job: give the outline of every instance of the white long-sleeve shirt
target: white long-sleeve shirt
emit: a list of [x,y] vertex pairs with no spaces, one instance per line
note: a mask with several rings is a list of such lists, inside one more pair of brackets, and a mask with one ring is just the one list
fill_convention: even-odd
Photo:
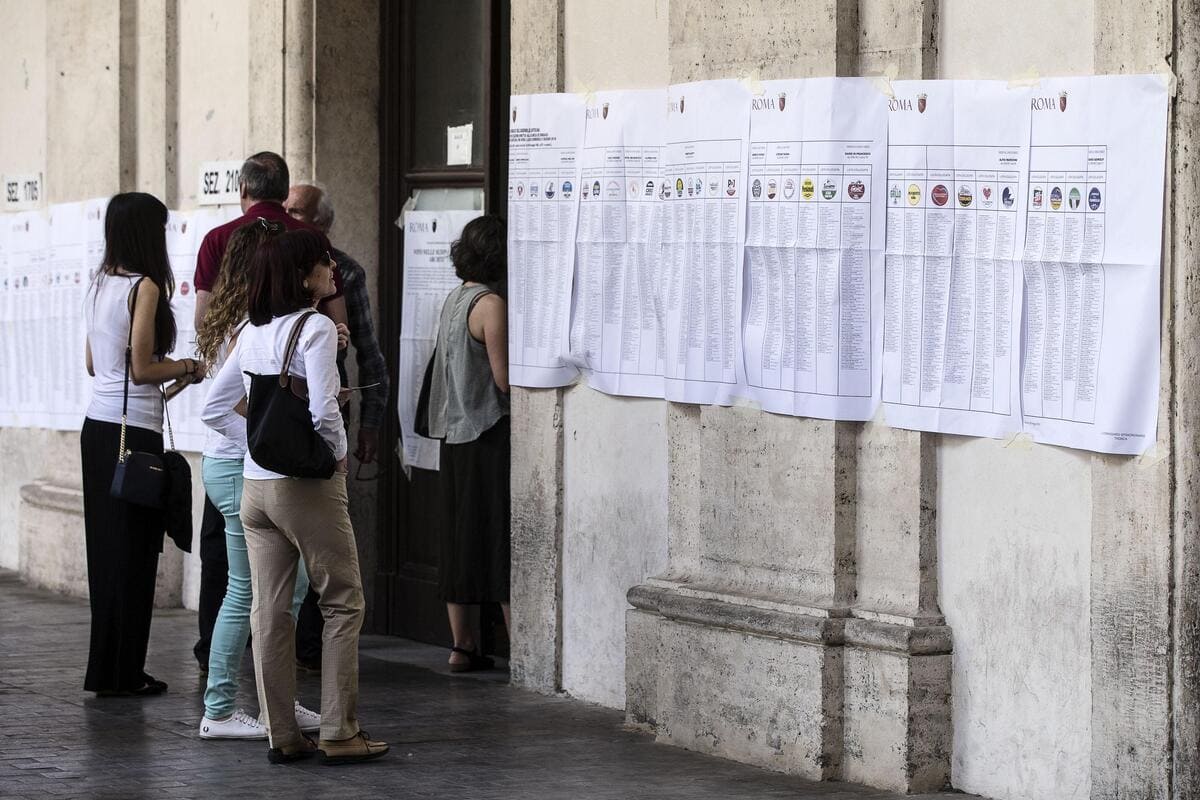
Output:
[[[303,311],[276,318],[262,326],[247,325],[242,331],[235,345],[215,378],[202,413],[202,422],[227,437],[245,429],[245,420],[233,410],[241,399],[249,394],[250,378],[245,373],[276,375],[280,373],[286,347],[295,321]],[[309,408],[314,428],[330,447],[335,459],[343,459],[347,452],[347,440],[337,398],[340,382],[336,364],[337,336],[335,325],[328,317],[317,314],[307,320],[301,333],[289,370],[292,375],[306,380],[309,394]],[[244,478],[258,480],[280,479],[287,477],[260,467],[247,452],[243,472]]]

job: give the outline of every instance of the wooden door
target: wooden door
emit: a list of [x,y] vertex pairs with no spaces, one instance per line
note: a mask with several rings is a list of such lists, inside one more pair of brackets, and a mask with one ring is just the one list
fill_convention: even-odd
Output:
[[[397,220],[406,201],[417,192],[435,207],[482,208],[504,212],[507,163],[508,34],[510,13],[508,0],[410,0],[381,3],[381,101],[380,266],[381,342],[389,364],[398,365],[403,268],[403,236]],[[437,596],[438,540],[442,530],[437,473],[415,468],[407,478],[396,455],[399,433],[395,413],[387,415],[382,452],[390,452],[390,465],[381,478],[378,574],[374,601],[376,631],[444,645],[451,641],[444,605]],[[447,127],[473,124],[471,164],[447,167]],[[485,640],[491,626],[485,625]]]

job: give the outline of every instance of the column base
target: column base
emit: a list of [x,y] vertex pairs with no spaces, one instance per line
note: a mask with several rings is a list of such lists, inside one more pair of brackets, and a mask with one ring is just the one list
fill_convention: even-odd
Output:
[[950,631],[943,625],[905,624],[848,618],[848,609],[813,609],[730,593],[696,592],[668,580],[630,589],[626,631],[627,722],[653,732],[658,741],[816,780],[844,779],[904,793],[940,789],[948,783],[951,745],[950,687]]

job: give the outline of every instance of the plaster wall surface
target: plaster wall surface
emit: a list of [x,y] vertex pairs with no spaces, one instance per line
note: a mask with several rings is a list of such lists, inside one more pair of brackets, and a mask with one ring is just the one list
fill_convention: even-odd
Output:
[[[0,18],[5,20],[4,46],[0,51],[0,173],[46,172],[46,6],[41,3],[27,3],[20,0],[0,0]],[[0,462],[0,519],[6,522],[0,526],[0,566],[15,570],[19,565],[19,540],[16,522],[20,503],[19,488],[31,478],[26,470],[31,460],[40,461],[36,447],[57,447],[77,460],[77,453],[71,453],[65,438],[42,431],[0,429],[0,451],[6,455]]]
[[[190,209],[196,206],[198,186],[197,176],[201,162],[209,160],[239,160],[249,154],[248,129],[248,6],[239,0],[182,0],[179,5],[178,77],[177,84],[179,125],[177,155],[178,197],[173,198],[175,208]],[[270,91],[271,87],[259,86],[257,92]]]
[[[666,564],[667,491],[666,404],[660,400],[617,398],[593,390],[581,382],[563,393],[563,592],[562,690],[578,697],[615,708],[625,707],[625,642],[626,590],[660,571]],[[566,91],[587,91],[663,87],[667,82],[667,0],[623,0],[613,3],[567,0],[564,11],[564,50]]]
[[582,385],[567,392],[564,401],[564,492],[562,689],[572,695],[618,709],[625,707],[626,590],[663,570],[667,559],[666,408],[662,401],[611,398]]
[[46,52],[45,41],[46,7],[44,3],[29,3],[22,0],[0,0],[0,18],[5,21],[4,45],[0,53],[0,173],[44,172],[46,159]]
[[[952,778],[955,788],[1008,800],[1052,797],[1075,800],[1092,796],[1092,656],[1091,611],[1093,487],[1092,454],[1018,441],[1010,444],[981,438],[940,436],[937,454],[940,606],[954,635],[952,686],[954,725]],[[1047,5],[1027,0],[1002,5],[974,0],[940,4],[937,32],[937,77],[1006,79],[1025,74],[1058,75],[1093,74],[1095,14],[1092,0]],[[1004,47],[983,46],[985,42],[1004,42]]]
[[938,4],[937,49],[937,78],[1007,79],[1035,75],[1057,76],[1094,74],[1093,44],[1096,27],[1095,3],[1091,0],[1065,0],[1051,4],[1030,0],[1016,0],[1004,3],[991,3],[984,0],[957,0]]
[[938,452],[940,604],[954,635],[952,686],[954,729],[952,778],[954,787],[996,798],[1058,798],[1078,800],[1089,797],[1091,734],[1090,580],[1092,487],[1089,455],[1064,449],[944,436]]

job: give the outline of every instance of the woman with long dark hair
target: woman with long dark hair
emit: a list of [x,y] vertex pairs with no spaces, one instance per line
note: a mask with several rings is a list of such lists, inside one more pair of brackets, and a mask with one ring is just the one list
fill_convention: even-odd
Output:
[[184,385],[201,379],[206,368],[200,360],[166,358],[175,345],[176,327],[169,303],[174,287],[164,236],[168,210],[157,198],[145,193],[126,193],[113,196],[105,212],[105,255],[85,301],[87,371],[93,378],[92,395],[81,433],[81,448],[89,590],[92,615],[89,658],[84,688],[100,695],[150,695],[164,693],[167,684],[148,675],[144,669],[154,599],[156,571],[164,533],[163,511],[136,505],[111,497],[110,489],[119,455],[126,376],[126,348],[130,346],[126,450],[163,453],[161,384],[174,379]]
[[450,251],[451,262],[463,283],[449,294],[441,311],[429,398],[429,429],[441,441],[439,474],[443,492],[446,528],[441,539],[439,590],[446,603],[453,641],[448,663],[452,673],[492,668],[493,660],[478,651],[470,616],[470,606],[497,601],[509,626],[510,554],[510,440],[506,301],[493,289],[504,280],[506,272],[506,225],[497,215],[486,215],[468,222]]
[[[278,376],[285,370],[285,353],[292,352],[288,373],[306,388],[309,420],[335,470],[329,479],[288,477],[256,463],[253,437],[245,460],[241,512],[253,586],[251,621],[261,720],[267,727],[270,741],[269,761],[280,764],[321,754],[328,764],[370,760],[387,753],[388,744],[371,740],[359,727],[357,716],[359,634],[365,607],[354,534],[348,514],[346,481],[347,441],[339,405],[340,382],[337,367],[338,334],[333,320],[312,311],[317,302],[335,292],[333,273],[336,267],[319,234],[299,229],[265,241],[256,253],[248,299],[249,325],[243,329],[216,378],[202,414],[203,421],[222,435],[255,424],[254,411],[244,424],[237,409],[251,391],[251,375]],[[326,622],[323,634],[320,745],[302,734],[295,712],[295,628],[291,610],[298,568],[302,556]]]
[[[250,614],[253,595],[245,535],[240,516],[245,454],[247,449],[246,426],[234,419],[227,436],[210,429],[204,444],[202,471],[206,494],[225,518],[225,537],[228,560],[228,585],[212,631],[207,686],[204,696],[205,713],[198,730],[201,739],[265,739],[268,731],[256,718],[235,706],[242,658],[250,631]],[[219,370],[247,321],[248,298],[254,257],[260,245],[285,231],[282,224],[261,218],[238,228],[229,240],[206,313],[197,331],[197,353],[215,370]],[[295,709],[298,725],[302,731],[317,731],[321,716],[296,702]],[[298,570],[292,606],[293,616],[297,615],[308,589],[308,578],[302,562]]]

